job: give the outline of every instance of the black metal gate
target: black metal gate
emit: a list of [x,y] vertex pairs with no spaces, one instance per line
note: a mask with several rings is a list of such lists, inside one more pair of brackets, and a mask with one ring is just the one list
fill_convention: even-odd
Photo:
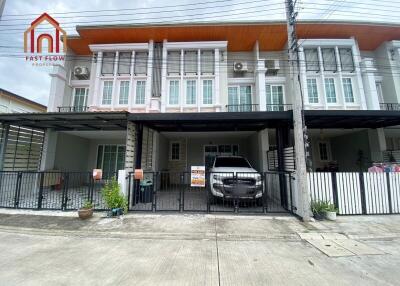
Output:
[[136,180],[133,173],[129,173],[128,182],[128,198],[130,211],[154,211],[197,212],[224,212],[247,213],[268,213],[293,212],[293,203],[292,188],[293,178],[291,173],[285,172],[267,172],[263,173],[243,172],[206,173],[206,183],[204,187],[191,187],[191,172],[144,172],[143,180]]

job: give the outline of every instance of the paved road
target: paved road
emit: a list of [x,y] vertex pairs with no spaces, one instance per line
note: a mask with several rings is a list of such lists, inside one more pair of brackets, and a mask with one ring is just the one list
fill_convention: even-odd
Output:
[[[370,217],[339,218],[339,223],[316,223],[304,224],[291,217],[273,218],[269,217],[194,215],[130,215],[124,219],[109,220],[98,217],[82,222],[73,217],[57,217],[10,214],[0,214],[0,285],[277,285],[398,285],[400,278],[400,220],[400,216]],[[339,234],[351,237],[383,253],[379,255],[357,255],[331,258],[300,237],[299,233],[322,234]]]

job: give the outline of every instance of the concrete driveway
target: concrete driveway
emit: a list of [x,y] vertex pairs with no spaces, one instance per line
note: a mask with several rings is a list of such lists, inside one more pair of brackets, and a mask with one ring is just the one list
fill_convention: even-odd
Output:
[[[1,211],[0,218],[0,285],[238,285],[398,285],[400,278],[398,267],[400,263],[400,216],[340,217],[338,222],[303,223],[292,217],[200,215],[129,215],[122,219],[108,219],[98,216],[88,221],[81,221],[75,218],[73,213],[50,216],[45,213],[14,212]],[[324,252],[324,245],[343,245],[347,252],[333,251],[333,257],[330,248]],[[357,242],[356,249],[350,242]],[[365,249],[372,251],[372,256]]]

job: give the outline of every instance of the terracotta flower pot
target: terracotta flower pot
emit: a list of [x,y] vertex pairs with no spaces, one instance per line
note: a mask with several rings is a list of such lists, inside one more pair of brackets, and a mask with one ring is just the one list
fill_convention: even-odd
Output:
[[82,208],[78,210],[78,215],[80,219],[87,219],[92,217],[93,215],[93,208],[88,209],[84,208]]

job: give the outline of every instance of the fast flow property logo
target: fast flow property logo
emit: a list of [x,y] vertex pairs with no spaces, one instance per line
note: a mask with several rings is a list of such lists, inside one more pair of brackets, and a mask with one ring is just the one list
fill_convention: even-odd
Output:
[[[34,65],[39,66],[47,66],[57,64],[64,61],[67,48],[67,33],[62,29],[57,21],[46,13],[44,13],[33,21],[28,29],[24,33],[24,51],[26,54],[25,59]],[[59,48],[61,44],[63,48]]]

